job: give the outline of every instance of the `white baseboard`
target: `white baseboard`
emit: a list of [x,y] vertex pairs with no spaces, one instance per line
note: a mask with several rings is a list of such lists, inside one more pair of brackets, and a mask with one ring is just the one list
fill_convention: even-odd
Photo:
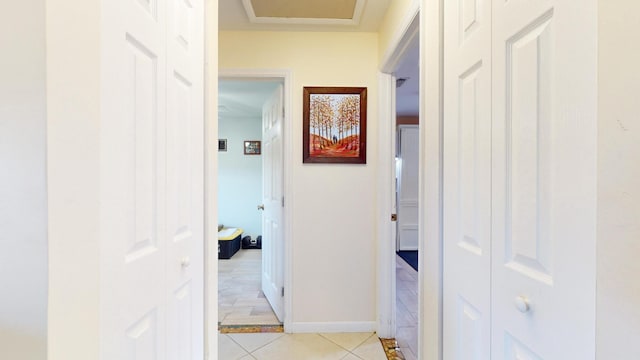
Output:
[[292,322],[289,328],[287,328],[287,332],[294,333],[334,333],[347,332],[345,333],[354,332],[375,332],[377,328],[377,324],[374,320],[369,322]]

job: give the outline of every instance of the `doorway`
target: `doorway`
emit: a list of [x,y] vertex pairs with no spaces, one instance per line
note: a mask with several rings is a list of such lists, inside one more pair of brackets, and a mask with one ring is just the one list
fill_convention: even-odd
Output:
[[262,220],[263,186],[262,129],[263,107],[282,81],[271,80],[220,79],[218,93],[218,216],[219,240],[218,281],[218,322],[220,328],[231,328],[241,326],[281,326],[280,321],[262,290]]
[[[246,331],[248,326],[263,331],[283,331],[288,314],[285,297],[280,290],[288,280],[286,276],[287,262],[287,240],[286,207],[278,194],[277,206],[273,205],[271,192],[273,179],[278,178],[283,192],[286,188],[286,171],[283,160],[273,161],[274,147],[268,140],[272,138],[262,118],[269,118],[268,124],[273,123],[273,95],[279,93],[279,105],[275,106],[280,117],[280,143],[288,144],[283,135],[287,133],[285,110],[288,73],[275,71],[270,73],[249,71],[219,71],[218,112],[218,161],[216,175],[218,186],[216,199],[218,210],[217,224],[224,233],[218,239],[231,234],[231,241],[237,241],[237,250],[219,256],[216,276],[218,280],[217,293],[211,285],[212,295],[217,297],[218,328],[225,332]],[[275,212],[282,213],[279,228],[284,229],[276,235],[266,227],[263,220]],[[237,230],[241,236],[234,235],[232,230]],[[270,172],[276,165],[279,170]],[[212,248],[224,242],[220,240]],[[271,291],[274,287],[278,288],[278,292]],[[211,301],[209,306],[217,306]]]
[[397,215],[396,228],[396,274],[395,278],[396,294],[395,304],[396,320],[395,338],[402,353],[408,359],[418,358],[419,269],[418,265],[419,251],[419,213],[418,209],[419,199],[419,107],[419,68],[420,38],[418,34],[411,39],[405,49],[393,74],[396,80],[395,123],[395,133],[396,145],[394,151],[395,158],[396,210]]

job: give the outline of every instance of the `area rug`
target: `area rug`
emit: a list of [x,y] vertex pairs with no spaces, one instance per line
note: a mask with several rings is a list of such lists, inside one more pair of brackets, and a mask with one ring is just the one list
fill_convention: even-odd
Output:
[[417,250],[415,251],[398,251],[397,254],[408,264],[415,270],[418,271],[418,252]]

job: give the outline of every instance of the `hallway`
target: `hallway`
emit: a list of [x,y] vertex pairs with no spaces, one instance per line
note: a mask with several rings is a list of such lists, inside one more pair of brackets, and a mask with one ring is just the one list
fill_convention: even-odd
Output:
[[261,290],[261,250],[255,249],[241,249],[230,259],[218,259],[218,324],[222,326],[247,325],[281,325]]
[[[219,330],[218,339],[220,359],[266,359],[299,359],[394,360],[408,360],[417,359],[417,309],[418,273],[397,255],[396,259],[397,283],[397,344],[392,340],[380,341],[375,333],[284,334],[280,332],[261,332],[276,330],[278,323],[260,289],[261,252],[257,250],[241,250],[229,260],[219,260]],[[233,333],[235,332],[254,331],[258,328],[262,329],[255,333]],[[240,325],[259,325],[253,327]],[[397,346],[400,352],[394,351]]]
[[403,260],[400,256],[396,256],[396,320],[396,339],[400,350],[406,360],[413,360],[418,359],[418,311],[419,307],[418,300],[418,272]]
[[227,360],[236,359],[247,360],[251,359],[260,360],[298,360],[302,359],[309,360],[317,359],[330,360],[388,360],[380,341],[375,333],[342,333],[320,334],[294,334],[272,333],[249,333],[247,334],[218,334],[219,351],[218,358]]

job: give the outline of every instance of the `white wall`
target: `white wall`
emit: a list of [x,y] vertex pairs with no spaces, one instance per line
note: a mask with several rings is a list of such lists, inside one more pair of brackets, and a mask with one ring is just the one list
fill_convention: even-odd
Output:
[[[374,329],[376,318],[376,236],[376,145],[378,127],[377,80],[378,39],[376,33],[258,32],[219,32],[219,68],[290,69],[292,79],[292,95],[291,130],[293,163],[284,165],[291,171],[292,187],[292,199],[284,199],[292,211],[290,244],[292,252],[291,272],[292,276],[291,292],[293,307],[291,317],[293,330],[298,331],[330,328],[334,330]],[[304,86],[364,86],[368,88],[368,144],[366,165],[302,164],[302,91]]]
[[2,52],[0,59],[0,359],[17,359],[26,360],[46,358],[47,283],[47,265],[46,152],[45,113],[46,109],[45,84],[45,0],[26,0],[4,3],[0,12],[0,45]]
[[637,29],[640,22],[640,2],[633,0],[599,0],[599,77],[598,202],[597,285],[597,358],[602,360],[615,359],[640,359],[640,245],[640,107],[637,102],[640,91],[640,34]]
[[219,139],[227,139],[227,152],[219,152],[218,159],[218,223],[223,224],[227,227],[241,227],[244,231],[244,235],[249,235],[254,239],[261,234],[261,212],[256,208],[262,201],[262,155],[244,155],[243,145],[245,140],[261,140],[261,118],[219,118]]

